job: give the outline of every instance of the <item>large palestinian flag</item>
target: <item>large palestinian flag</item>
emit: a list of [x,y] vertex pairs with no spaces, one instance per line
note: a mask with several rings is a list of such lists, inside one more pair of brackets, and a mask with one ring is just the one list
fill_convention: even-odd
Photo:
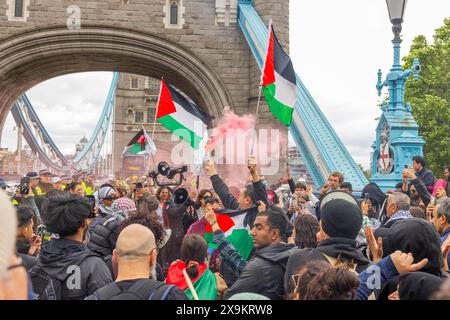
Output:
[[195,149],[199,149],[207,134],[207,127],[213,118],[198,108],[195,104],[189,101],[172,86],[171,85],[167,86],[164,80],[162,80],[159,100],[156,117],[158,122],[168,129],[168,130],[182,139],[192,146]]
[[156,147],[152,139],[148,135],[145,129],[143,128],[133,137],[125,148],[122,155],[124,156],[129,155],[137,155],[135,156],[149,154],[151,153],[154,154],[156,153]]
[[[191,279],[194,288],[200,300],[217,300],[217,285],[215,276],[209,269],[206,263],[198,265],[198,275],[195,279]],[[182,290],[188,296],[190,300],[195,300],[186,282],[185,278],[183,274],[183,270],[187,267],[184,261],[177,261],[172,263],[167,273],[166,283],[175,285]]]
[[[247,212],[243,210],[241,211],[223,213],[216,213],[216,219],[220,228],[224,233],[227,238],[244,260],[248,260],[253,249],[253,239],[250,235],[248,229],[244,225],[244,220]],[[213,232],[209,223],[206,223],[204,233],[203,235],[208,244],[209,248],[216,249],[217,245],[213,241]]]
[[268,49],[267,55],[263,71],[262,82],[263,91],[270,110],[274,116],[287,126],[290,126],[292,119],[292,115],[294,107],[297,101],[297,91],[296,76],[291,59],[284,51],[281,45],[275,35],[272,24],[269,29],[270,33]]

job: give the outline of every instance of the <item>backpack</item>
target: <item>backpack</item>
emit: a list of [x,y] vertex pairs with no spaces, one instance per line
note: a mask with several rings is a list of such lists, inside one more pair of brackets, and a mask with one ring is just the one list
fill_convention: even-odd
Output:
[[[72,274],[67,274],[63,281],[47,273],[43,268],[37,266],[33,266],[28,272],[31,279],[34,291],[37,295],[38,300],[64,300],[64,285],[66,281]],[[88,252],[86,255],[79,263],[80,264],[86,259],[93,256],[99,256],[91,252]]]
[[149,279],[140,279],[135,283],[127,290],[122,290],[116,283],[112,283],[98,290],[93,294],[96,300],[167,300],[168,296],[171,291],[175,286],[166,284],[165,283]]
[[30,277],[32,282],[35,293],[37,293],[37,300],[62,300],[63,294],[62,295],[63,287],[63,281],[62,281],[51,276],[41,268],[33,267],[29,272]]

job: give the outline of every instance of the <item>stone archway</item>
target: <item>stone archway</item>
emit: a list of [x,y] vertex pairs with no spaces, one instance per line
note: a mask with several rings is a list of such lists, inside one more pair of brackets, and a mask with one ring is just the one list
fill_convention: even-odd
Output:
[[0,42],[0,128],[1,132],[8,113],[14,102],[20,94],[43,81],[59,76],[76,72],[99,71],[114,71],[132,73],[159,78],[161,76],[191,97],[197,103],[217,118],[221,115],[225,106],[233,106],[231,97],[220,78],[209,66],[188,49],[172,41],[164,39],[152,34],[129,29],[94,25],[86,26],[76,31],[70,31],[65,27],[60,26],[38,29],[25,33],[15,35]]

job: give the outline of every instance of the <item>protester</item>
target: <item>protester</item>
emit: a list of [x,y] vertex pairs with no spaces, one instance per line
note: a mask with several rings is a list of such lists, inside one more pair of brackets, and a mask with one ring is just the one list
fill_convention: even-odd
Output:
[[[136,208],[133,202],[126,198],[120,198],[114,201],[116,194],[114,189],[109,185],[103,185],[99,190],[98,194],[100,201],[99,215],[93,219],[88,228],[88,245],[89,249],[103,257],[108,264],[110,264],[113,250],[115,247],[118,234],[118,228],[121,222],[128,217],[129,212],[135,212]],[[119,202],[114,206],[115,201]]]
[[166,285],[165,283],[151,279],[155,276],[155,271],[157,255],[157,249],[153,233],[147,228],[138,224],[131,224],[120,232],[117,242],[117,245],[113,252],[114,260],[117,261],[118,268],[118,274],[115,282],[98,289],[85,299],[88,300],[188,300],[188,297],[179,289],[173,285]]
[[261,201],[268,205],[266,189],[257,171],[256,164],[250,162],[248,166],[252,179],[251,188],[247,188],[241,191],[238,199],[230,193],[229,189],[220,176],[219,176],[214,162],[211,161],[206,164],[205,168],[211,180],[214,190],[218,195],[224,207],[233,210],[237,210],[250,209],[246,214],[244,221],[244,225],[251,228],[258,213],[257,205],[255,205],[257,201]]
[[[372,210],[369,209],[368,215],[379,220],[383,222],[385,221],[387,215],[386,211],[387,203],[388,196],[384,193],[376,183],[371,182],[364,187],[361,194],[362,198],[366,198],[367,197],[370,202],[368,203]],[[374,211],[374,213],[371,214],[371,211]]]
[[412,160],[413,162],[412,166],[417,178],[423,182],[427,188],[427,189],[430,193],[433,189],[436,180],[434,175],[430,170],[426,168],[426,163],[424,158],[420,156],[415,156]]
[[411,206],[409,212],[410,210],[410,214],[415,218],[419,218],[425,220],[427,220],[426,214],[422,207],[416,206]]
[[34,210],[30,207],[24,206],[20,206],[16,208],[17,214],[18,228],[16,245],[17,253],[18,257],[22,258],[23,263],[24,267],[28,270],[36,264],[37,260],[36,256],[37,256],[41,248],[41,244],[42,240],[40,236],[36,235],[34,232]]
[[401,220],[406,219],[413,218],[409,211],[410,207],[411,207],[410,198],[406,195],[400,192],[395,192],[390,194],[387,201],[386,212],[388,220],[380,228],[389,228],[393,226],[397,222]]
[[385,229],[380,238],[382,238],[382,248],[383,256],[388,255],[397,250],[410,253],[414,256],[415,262],[425,258],[429,260],[428,264],[421,270],[439,276],[443,276],[442,269],[444,265],[439,234],[430,223],[421,219],[413,218],[401,220],[391,228]]
[[446,195],[449,196],[450,196],[450,165],[446,165],[444,169],[444,176],[447,183],[446,190]]
[[361,228],[362,222],[362,215],[360,209],[355,205],[345,200],[340,199],[336,199],[330,201],[324,205],[321,211],[320,230],[317,235],[318,241],[317,248],[298,249],[292,253],[287,264],[286,271],[284,278],[284,284],[287,292],[292,292],[293,288],[292,277],[298,270],[308,262],[317,260],[326,261],[333,265],[340,262],[346,262],[351,263],[357,272],[361,272],[367,268],[370,262],[358,249],[358,244],[355,240]]
[[81,184],[77,182],[71,182],[65,187],[64,191],[68,191],[70,194],[79,196],[80,197],[84,197],[84,190]]
[[[50,199],[47,214],[47,228],[49,232],[57,234],[59,238],[53,238],[43,246],[36,265],[29,271],[35,292],[40,300],[81,300],[112,281],[111,274],[102,258],[90,251],[83,243],[87,228],[87,219],[92,211],[89,204],[78,196],[67,194],[60,194]],[[77,285],[73,285],[75,277]]]
[[329,192],[338,190],[340,185],[344,182],[344,177],[342,173],[338,172],[333,172],[329,177],[327,183],[325,183],[322,187],[320,191],[320,199],[324,197]]
[[300,215],[296,220],[294,225],[295,229],[295,244],[299,249],[310,248],[317,248],[317,240],[316,235],[320,229],[319,222],[315,216],[309,215]]
[[[443,279],[433,275],[427,273],[421,272],[415,272],[400,276],[396,284],[396,290],[391,289],[387,299],[390,300],[429,300],[434,294],[438,292],[443,283]],[[383,291],[382,294],[386,294]]]
[[349,182],[344,182],[340,185],[339,189],[350,194],[354,193],[353,192],[353,187],[351,183]]
[[172,201],[170,201],[173,195],[173,191],[168,187],[159,187],[156,193],[156,197],[158,201],[159,202],[158,207],[156,210],[157,218],[159,222],[167,227],[168,225],[167,216],[165,211],[167,207],[171,202]]
[[[440,201],[435,208],[433,213],[432,222],[434,226],[440,235],[440,240],[441,246],[450,242],[450,198],[445,198]],[[448,265],[450,265],[450,257],[447,257],[447,267],[446,271],[448,271]]]
[[[180,260],[173,262],[170,267],[167,274],[166,283],[175,285],[182,290],[183,290],[190,300],[194,300],[198,297],[199,300],[215,300],[221,296],[222,292],[219,291],[219,288],[223,290],[226,286],[218,274],[214,274],[210,271],[206,262],[208,246],[203,237],[197,234],[193,234],[186,237],[183,241],[181,248]],[[185,272],[189,279],[186,279]]]
[[255,253],[253,257],[242,271],[236,282],[228,289],[224,293],[224,300],[237,293],[249,292],[264,295],[271,299],[282,299],[285,294],[283,286],[283,278],[286,268],[286,264],[291,253],[293,246],[285,244],[288,223],[285,217],[278,211],[265,211],[258,214],[256,218],[250,233],[253,238]]

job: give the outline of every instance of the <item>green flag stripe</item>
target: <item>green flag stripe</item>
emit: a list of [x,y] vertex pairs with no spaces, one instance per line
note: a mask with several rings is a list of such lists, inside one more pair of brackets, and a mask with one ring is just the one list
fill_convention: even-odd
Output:
[[[235,229],[227,238],[244,260],[248,260],[253,249],[253,239],[249,234],[247,229]],[[217,245],[213,241],[213,233],[205,232],[204,237],[209,247],[213,249],[218,249]]]
[[269,108],[273,115],[277,118],[284,124],[287,126],[290,126],[292,122],[293,107],[287,106],[275,99],[275,93],[276,87],[275,83],[263,87],[264,95],[269,106]]
[[141,149],[141,144],[139,143],[138,143],[134,144],[134,145],[130,147],[129,152],[133,154],[136,154],[140,152],[145,150],[146,149]]
[[[215,276],[209,269],[206,269],[202,275],[193,285],[194,288],[200,300],[217,300],[217,284]],[[188,287],[184,292],[190,300],[194,300],[194,297]]]
[[191,145],[193,149],[198,149],[201,141],[202,141],[202,137],[200,137],[190,130],[181,124],[169,115],[157,119],[158,123],[159,122],[170,131]]

